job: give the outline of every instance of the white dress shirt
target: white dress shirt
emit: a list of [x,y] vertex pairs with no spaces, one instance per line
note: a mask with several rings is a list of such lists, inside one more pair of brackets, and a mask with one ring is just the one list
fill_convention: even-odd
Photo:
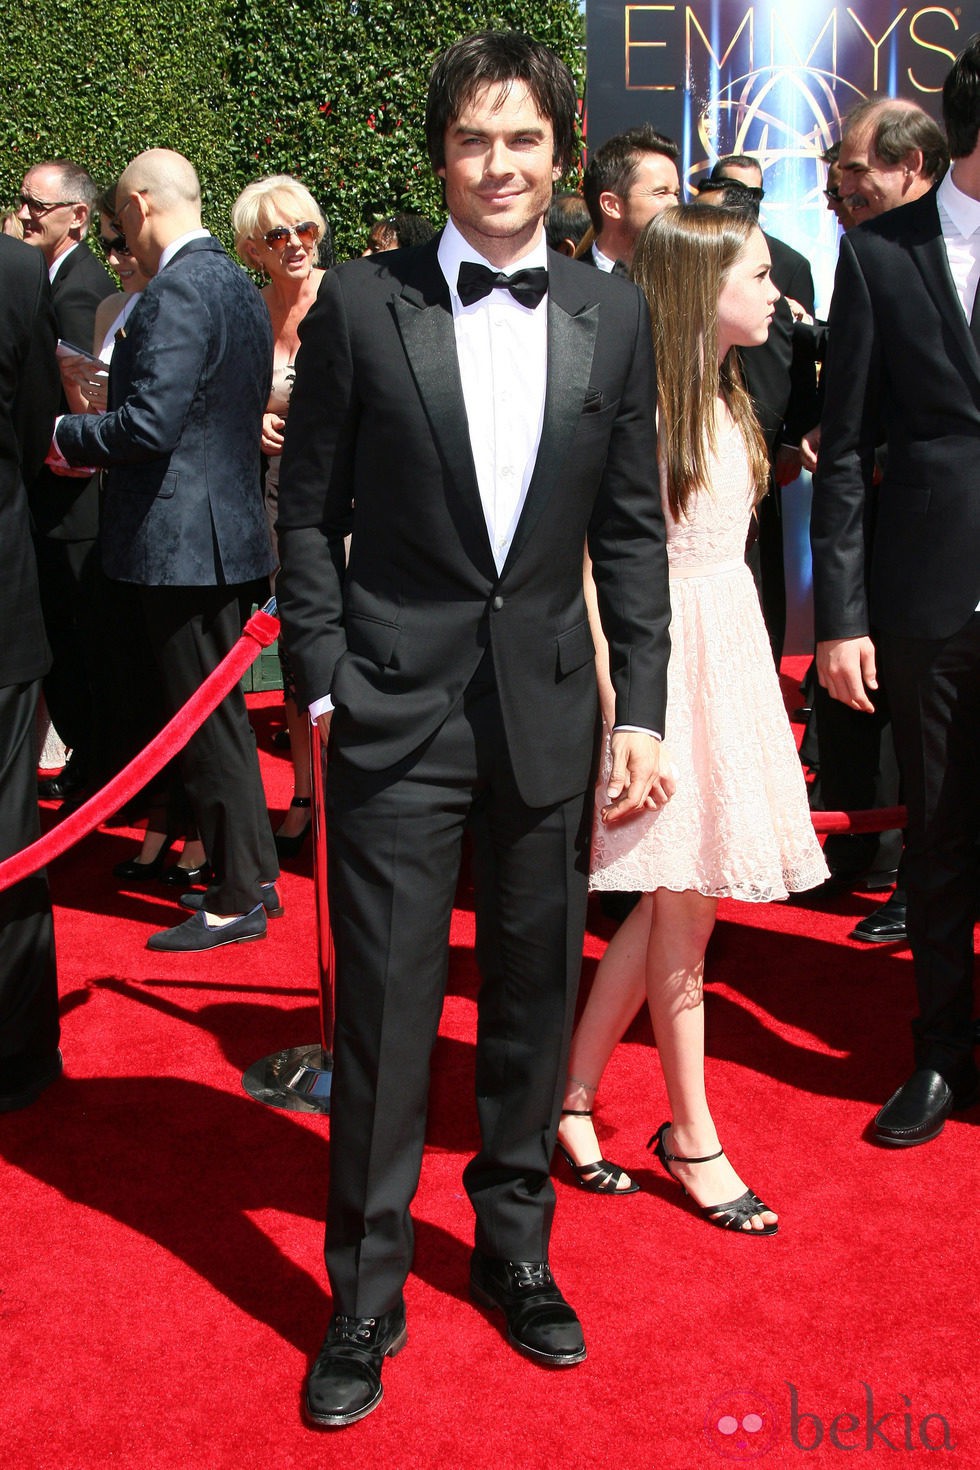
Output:
[[[457,295],[457,278],[462,261],[474,261],[493,271],[497,269],[466,242],[450,219],[445,228],[438,249],[439,264],[450,291],[457,354],[471,448],[488,535],[497,571],[502,571],[526,497],[541,437],[547,376],[547,297],[535,309],[521,304],[504,288],[496,288],[479,301],[465,307]],[[547,246],[543,233],[538,245],[505,273],[547,265]]]
[[[937,190],[937,201],[943,238],[954,286],[968,323],[971,319],[980,279],[980,202],[958,189],[953,180],[955,162]],[[980,612],[980,603],[974,611]]]

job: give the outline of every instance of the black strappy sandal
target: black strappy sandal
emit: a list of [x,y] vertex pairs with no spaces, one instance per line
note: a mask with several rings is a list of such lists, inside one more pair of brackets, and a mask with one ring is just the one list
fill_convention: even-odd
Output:
[[[770,1236],[778,1232],[778,1224],[767,1224],[760,1230],[744,1227],[754,1216],[769,1209],[752,1190],[747,1189],[744,1194],[732,1202],[709,1206],[700,1206],[694,1201],[703,1218],[725,1230],[730,1230],[742,1235],[759,1236]],[[698,1157],[684,1157],[667,1152],[664,1140],[665,1134],[671,1124],[667,1120],[649,1140],[648,1148],[653,1148],[666,1173],[689,1195],[688,1189],[669,1167],[669,1161],[695,1164],[712,1161],[722,1156],[724,1152],[723,1148],[711,1155]]]
[[[557,1146],[575,1176],[577,1185],[588,1192],[604,1195],[629,1195],[639,1191],[639,1185],[633,1180],[627,1188],[617,1188],[619,1180],[628,1176],[625,1170],[602,1158],[593,1163],[578,1165],[564,1146],[559,1142]],[[563,1109],[560,1116],[593,1117],[592,1110]]]

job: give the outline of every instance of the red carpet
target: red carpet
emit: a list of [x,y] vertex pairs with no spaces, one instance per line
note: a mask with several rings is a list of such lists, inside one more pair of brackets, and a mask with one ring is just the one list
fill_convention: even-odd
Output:
[[[53,867],[67,1076],[27,1112],[0,1117],[0,1339],[2,1464],[34,1470],[304,1470],[311,1465],[517,1467],[706,1467],[753,1460],[767,1466],[907,1463],[980,1465],[977,1356],[978,1110],[957,1117],[931,1146],[890,1153],[867,1141],[870,1116],[908,1070],[912,980],[907,951],[856,946],[845,935],[874,898],[846,898],[833,916],[787,906],[726,905],[708,960],[709,1083],[719,1129],[742,1173],[781,1213],[780,1235],[767,1241],[737,1239],[699,1221],[644,1148],[668,1110],[647,1023],[638,1024],[614,1058],[602,1096],[603,1148],[637,1176],[644,1191],[626,1200],[593,1199],[560,1179],[552,1258],[558,1280],[581,1314],[590,1352],[584,1367],[556,1375],[518,1358],[466,1295],[471,1218],[459,1175],[476,1136],[471,1082],[475,976],[465,892],[454,923],[454,965],[435,1062],[427,1155],[419,1194],[417,1267],[408,1284],[409,1346],[384,1369],[385,1403],[364,1423],[332,1435],[306,1430],[298,1414],[302,1377],[330,1314],[320,1248],[330,1123],[264,1108],[243,1094],[239,1076],[259,1056],[318,1038],[309,852],[283,878],[287,917],[272,924],[268,941],[184,959],[148,953],[145,935],[181,917],[162,886],[120,894],[107,874],[132,848],[132,834],[101,830]],[[252,697],[271,806],[281,812],[290,794],[287,760],[268,752],[278,713],[272,695]],[[587,941],[586,983],[608,932],[597,915]]]

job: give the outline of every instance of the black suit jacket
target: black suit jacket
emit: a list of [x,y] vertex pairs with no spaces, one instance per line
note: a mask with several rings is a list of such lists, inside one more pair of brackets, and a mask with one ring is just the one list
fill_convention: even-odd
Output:
[[[116,291],[116,284],[83,240],[67,256],[57,272],[51,290],[58,336],[87,351],[92,351],[95,314],[101,301]],[[41,468],[30,488],[29,499],[36,533],[58,540],[92,540],[97,535],[99,519],[98,476],[82,479],[56,475],[49,468]],[[59,412],[68,412],[67,401],[62,393]]]
[[109,387],[111,410],[103,415],[70,415],[59,424],[58,445],[70,463],[108,465],[101,540],[104,569],[114,579],[152,586],[241,584],[266,575],[275,563],[261,493],[260,454],[261,423],[271,384],[272,336],[268,312],[254,285],[212,236],[189,241],[145,289],[112,353]]
[[[526,502],[506,564],[499,576],[493,563],[469,440],[448,289],[438,266],[438,238],[424,246],[346,265],[328,275],[303,326],[282,465],[278,530],[282,567],[277,584],[287,643],[308,701],[331,692],[335,706],[332,735],[353,762],[368,770],[384,770],[409,754],[440,726],[490,646],[511,759],[521,794],[530,804],[547,805],[583,791],[591,778],[597,708],[593,645],[582,593],[582,554],[588,537],[611,658],[618,722],[663,730],[669,617],[664,530],[657,477],[652,348],[646,305],[635,286],[549,252],[548,377],[542,437]],[[343,571],[343,537],[354,528],[349,567]]]
[[0,639],[0,687],[33,681],[48,671],[50,659],[39,602],[36,566],[32,544],[25,481],[34,477],[46,454],[59,399],[60,381],[55,355],[56,331],[45,262],[40,250],[0,235],[0,626],[5,631]]
[[[980,356],[952,281],[934,192],[847,232],[842,240],[829,322],[825,405],[811,522],[817,639],[859,636],[876,629],[902,636],[945,638],[963,627],[980,600]],[[875,446],[883,436],[888,445],[887,467],[877,497],[873,529],[869,512]],[[870,542],[870,572],[866,577],[866,548]]]
[[814,287],[811,268],[806,257],[776,237],[765,234],[772,261],[772,278],[781,293],[767,341],[759,346],[738,350],[746,385],[754,401],[758,416],[771,455],[785,425],[785,441],[798,444],[800,437],[817,421],[816,378],[812,356],[794,352],[794,328],[791,311],[783,298],[789,297],[800,302],[812,316],[814,309]]

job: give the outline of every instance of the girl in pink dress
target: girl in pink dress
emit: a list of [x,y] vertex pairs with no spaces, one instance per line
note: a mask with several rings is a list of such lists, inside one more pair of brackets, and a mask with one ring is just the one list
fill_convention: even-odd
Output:
[[[667,526],[672,616],[664,765],[674,775],[675,789],[667,804],[620,823],[605,822],[600,793],[593,847],[591,887],[644,895],[608,945],[573,1042],[559,1141],[580,1185],[594,1193],[629,1194],[638,1188],[623,1170],[601,1158],[592,1122],[592,1105],[605,1063],[646,997],[649,1005],[672,1113],[652,1140],[659,1159],[714,1224],[754,1235],[774,1234],[778,1219],[741,1180],[720,1145],[707,1103],[704,1078],[703,967],[719,896],[763,903],[818,884],[827,872],[810,820],[801,768],[779,688],[755,586],[743,556],[750,517],[769,480],[765,447],[733,350],[765,342],[779,292],[770,279],[768,246],[758,227],[721,209],[697,205],[665,211],[646,228],[638,244],[632,273],[649,300],[658,366],[661,484]],[[601,698],[607,725],[614,705],[597,618],[593,617]]]

